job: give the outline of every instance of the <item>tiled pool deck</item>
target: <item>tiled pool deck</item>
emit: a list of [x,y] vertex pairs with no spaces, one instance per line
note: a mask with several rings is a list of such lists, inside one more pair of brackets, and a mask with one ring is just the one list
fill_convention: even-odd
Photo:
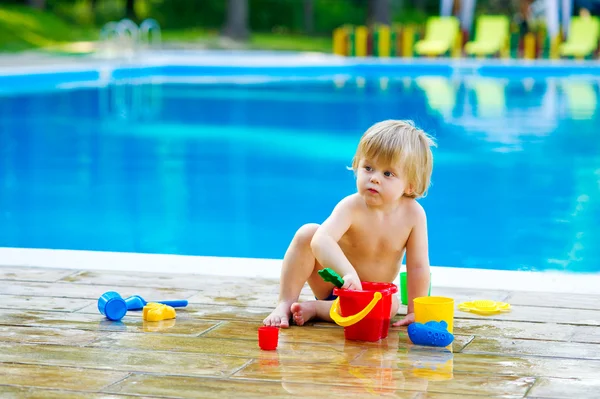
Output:
[[[432,294],[453,297],[457,303],[467,300],[484,298],[507,301],[513,305],[512,313],[483,317],[457,311],[455,315],[455,339],[452,352],[414,346],[409,341],[405,328],[392,329],[388,338],[378,343],[345,342],[342,327],[321,323],[281,330],[279,349],[272,352],[261,351],[257,345],[257,329],[277,298],[277,280],[234,277],[20,267],[0,267],[0,397],[89,398],[159,397],[179,398],[326,397],[472,398],[483,397],[590,398],[600,396],[600,296],[499,291],[433,287]],[[144,322],[140,312],[129,312],[122,322],[110,322],[98,313],[95,301],[107,290],[116,290],[124,296],[138,294],[147,299],[189,299],[191,305],[178,311],[176,320],[152,323]],[[311,298],[308,289],[302,298]]]

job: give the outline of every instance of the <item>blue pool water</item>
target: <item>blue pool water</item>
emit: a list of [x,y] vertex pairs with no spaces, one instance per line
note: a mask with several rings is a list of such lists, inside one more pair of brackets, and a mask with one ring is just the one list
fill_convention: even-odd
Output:
[[345,81],[320,80],[238,84],[195,84],[173,83],[33,92],[0,96],[0,246],[74,249],[242,257],[281,258],[297,227],[307,222],[322,222],[339,199],[355,190],[353,174],[347,170],[360,135],[370,124],[386,118],[411,119],[438,139],[432,187],[422,203],[428,213],[431,263],[439,266],[524,270],[600,271],[600,138],[599,82],[577,78],[537,80],[423,77],[402,79],[372,78]]

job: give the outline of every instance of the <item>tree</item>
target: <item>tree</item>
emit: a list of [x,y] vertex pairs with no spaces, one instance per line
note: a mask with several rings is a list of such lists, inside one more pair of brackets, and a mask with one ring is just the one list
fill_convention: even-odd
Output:
[[249,13],[248,0],[228,0],[227,9],[226,21],[224,29],[224,35],[236,40],[246,40],[249,36]]
[[416,9],[424,13],[426,12],[426,1],[424,0],[415,0],[415,1],[414,5]]
[[133,20],[136,20],[137,16],[135,10],[135,0],[127,0],[126,3],[126,17]]
[[46,0],[27,0],[27,4],[31,7],[38,9],[45,9],[46,4]]
[[310,34],[314,33],[314,4],[313,0],[304,0],[303,3],[304,25],[304,30],[306,34]]
[[391,22],[391,6],[390,0],[369,0],[368,7],[368,25],[377,24],[382,24],[389,25]]

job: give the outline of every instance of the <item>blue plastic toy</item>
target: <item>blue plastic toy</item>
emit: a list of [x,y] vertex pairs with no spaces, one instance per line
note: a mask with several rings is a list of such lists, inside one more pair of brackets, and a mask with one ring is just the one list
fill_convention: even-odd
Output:
[[110,320],[114,321],[118,321],[122,319],[127,312],[127,305],[125,301],[118,293],[113,291],[108,291],[110,292],[106,292],[99,297],[98,302],[98,309],[100,313],[104,315]]
[[176,300],[154,301],[148,301],[144,300],[141,296],[137,295],[133,295],[133,296],[126,298],[125,301],[127,305],[127,310],[142,310],[145,305],[149,302],[153,302],[170,306],[174,308],[179,307],[185,307],[189,304],[187,300]]
[[453,334],[449,333],[447,329],[449,325],[443,320],[439,322],[431,321],[424,324],[415,322],[410,324],[407,329],[409,337],[413,344],[417,345],[441,347],[445,347],[449,345],[453,342],[454,338]]

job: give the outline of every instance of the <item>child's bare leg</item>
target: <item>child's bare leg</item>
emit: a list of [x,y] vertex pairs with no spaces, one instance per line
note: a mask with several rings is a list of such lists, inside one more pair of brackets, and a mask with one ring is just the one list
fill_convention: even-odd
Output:
[[[319,300],[311,301],[300,303],[294,303],[291,308],[295,323],[298,325],[302,325],[312,319],[318,319],[324,321],[332,322],[333,321],[330,316],[330,309],[334,301]],[[399,306],[398,296],[393,294],[390,315],[390,320],[397,314]]]
[[316,300],[314,301],[310,301],[299,303],[294,303],[291,308],[291,309],[295,323],[300,326],[312,319],[319,319],[319,320],[332,322],[330,315],[330,309],[334,301]]
[[317,272],[321,267],[316,260],[312,252],[310,243],[319,225],[315,224],[306,224],[297,231],[284,257],[281,274],[279,301],[277,306],[268,317],[264,319],[263,324],[269,326],[279,326],[283,328],[289,327],[289,320],[292,314],[291,307],[298,299],[301,291],[305,283],[308,282],[316,296],[320,298],[326,298],[332,290],[332,285],[322,280]]

